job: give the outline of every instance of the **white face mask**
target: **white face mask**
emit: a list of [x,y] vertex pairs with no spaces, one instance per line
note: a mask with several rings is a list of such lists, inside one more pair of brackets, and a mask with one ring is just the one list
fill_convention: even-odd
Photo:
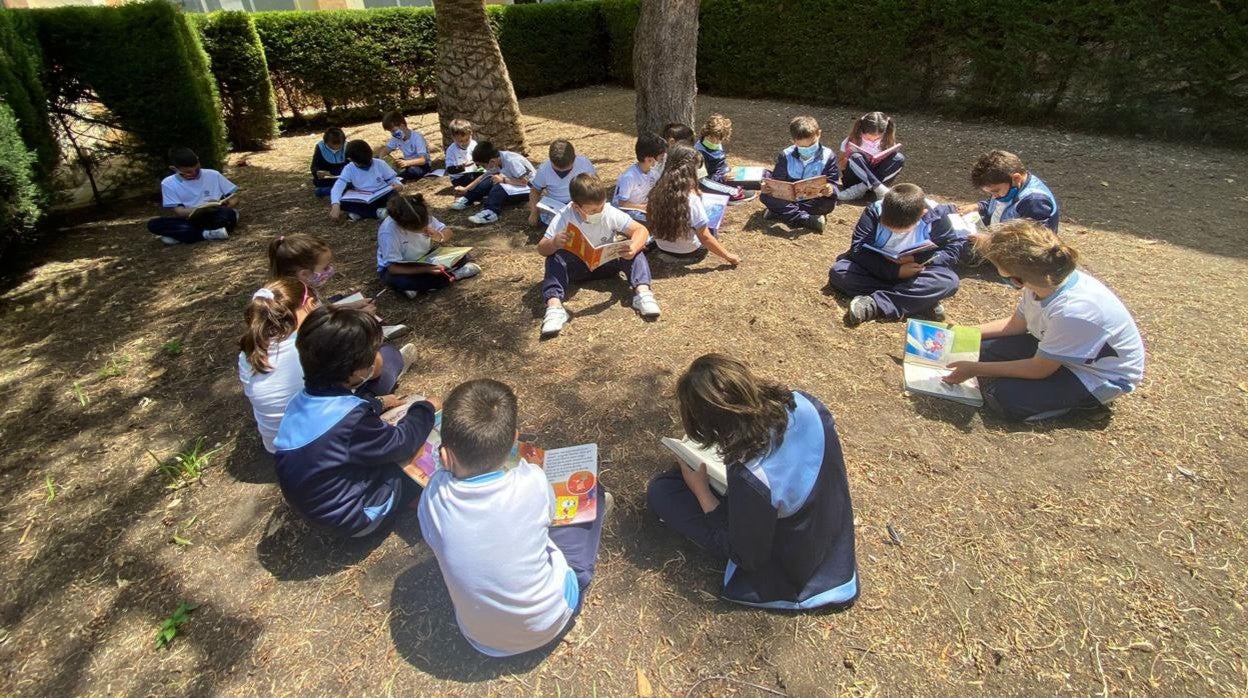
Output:
[[596,213],[587,215],[585,217],[585,222],[592,225],[596,225],[601,223],[603,219],[603,214],[601,211]]
[[661,175],[663,171],[665,163],[665,160],[658,161],[652,166],[651,171],[656,177]]

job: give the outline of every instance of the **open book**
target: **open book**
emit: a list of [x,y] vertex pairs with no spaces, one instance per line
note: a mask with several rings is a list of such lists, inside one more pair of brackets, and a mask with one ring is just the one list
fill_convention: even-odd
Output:
[[415,263],[437,265],[445,267],[449,269],[455,265],[473,249],[472,247],[448,247],[438,247],[433,249],[425,255],[416,260]]
[[192,220],[219,210],[222,206],[222,201],[218,200],[209,200],[201,203],[192,210],[187,218]]
[[715,231],[721,227],[724,216],[728,207],[729,197],[726,195],[703,192],[700,196],[707,215],[708,222],[707,226],[710,230]]
[[526,185],[517,186],[504,182],[500,184],[500,185],[509,196],[528,195],[530,191],[530,187]]
[[623,256],[630,248],[632,242],[625,240],[607,242],[595,247],[575,224],[567,223],[567,230],[569,239],[564,248],[579,257],[591,271],[606,263]]
[[984,404],[976,378],[955,385],[944,383],[941,379],[951,373],[948,364],[958,361],[978,361],[982,334],[978,327],[956,326],[910,319],[906,328],[906,343],[903,361],[903,374],[904,386],[907,391],[938,397],[978,407]]
[[902,146],[902,143],[897,143],[890,147],[873,154],[856,144],[849,141],[847,154],[858,153],[866,157],[871,164],[874,165],[889,157],[900,150]]
[[828,183],[828,178],[822,174],[817,176],[793,182],[774,179],[765,179],[762,183],[762,191],[784,201],[802,201],[824,196],[824,190]]
[[345,192],[341,198],[341,202],[352,202],[368,204],[376,201],[382,198],[393,189],[390,187],[385,187],[379,190],[373,191],[353,188]]
[[557,200],[549,196],[543,196],[535,206],[540,211],[546,212],[552,216],[558,215],[568,204]]
[[729,181],[738,186],[749,188],[752,184],[754,189],[760,184],[764,177],[765,167],[741,166],[728,168],[728,176],[724,180]]
[[864,243],[863,247],[873,251],[895,262],[904,257],[936,248],[936,244],[929,239],[916,240],[916,239],[905,240],[904,236],[895,235],[882,247]]
[[678,440],[667,437],[661,437],[661,443],[675,454],[685,466],[695,470],[701,465],[705,464],[711,488],[720,495],[726,494],[727,488],[727,479],[726,466],[717,450],[702,447],[686,436]]

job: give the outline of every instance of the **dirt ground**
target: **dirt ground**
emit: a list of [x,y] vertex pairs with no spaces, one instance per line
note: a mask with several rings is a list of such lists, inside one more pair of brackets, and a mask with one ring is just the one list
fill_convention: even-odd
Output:
[[[1248,690],[1248,489],[1248,373],[1240,354],[1248,342],[1247,284],[1248,153],[901,115],[898,130],[909,160],[903,176],[942,200],[973,201],[966,173],[975,154],[995,146],[1018,152],[1055,190],[1063,207],[1062,234],[1085,254],[1086,267],[1119,293],[1137,319],[1149,350],[1146,381],[1105,416],[1017,427],[952,403],[907,397],[900,389],[901,326],[843,327],[843,300],[823,292],[828,266],[845,247],[861,206],[839,206],[823,235],[785,230],[763,221],[759,204],[730,209],[722,240],[746,260],[736,271],[709,260],[685,270],[656,267],[655,291],[665,313],[656,324],[635,317],[624,282],[588,285],[567,302],[575,317],[561,338],[539,343],[541,260],[520,210],[508,211],[500,225],[473,230],[437,181],[417,183],[440,216],[478,250],[482,276],[415,302],[386,294],[382,314],[413,327],[422,356],[404,391],[442,394],[462,380],[486,375],[511,382],[521,397],[523,429],[549,447],[597,441],[604,481],[617,497],[586,610],[565,640],[543,655],[495,662],[476,655],[458,634],[446,591],[412,514],[386,539],[367,545],[332,540],[308,530],[284,505],[236,376],[236,343],[244,303],[265,278],[265,247],[274,234],[309,231],[331,242],[339,272],[330,291],[377,290],[374,224],[333,223],[305,180],[315,134],[288,136],[227,173],[243,188],[245,225],[227,242],[165,248],[143,228],[154,201],[67,229],[0,288],[0,560],[0,693],[8,695],[480,695],[631,695],[643,677],[657,695],[1242,694]],[[676,539],[644,509],[644,483],[669,461],[657,438],[680,433],[672,395],[675,379],[692,359],[711,350],[738,354],[767,376],[817,395],[837,416],[854,498],[862,597],[848,612],[793,615],[744,609],[717,599],[723,563]],[[612,180],[632,162],[632,92],[594,87],[522,102],[535,161],[554,137],[568,138]],[[722,112],[734,119],[733,163],[770,164],[793,115],[811,112],[825,126],[825,143],[839,141],[856,111],[703,96],[698,113]],[[1015,292],[984,275],[971,275],[947,306],[952,320],[971,324],[1012,312]],[[201,438],[218,445],[199,484],[171,491],[156,466]],[[181,602],[199,604],[168,649],[153,649],[156,630]],[[437,145],[436,114],[415,119]],[[368,123],[347,131],[375,141],[382,128]]]

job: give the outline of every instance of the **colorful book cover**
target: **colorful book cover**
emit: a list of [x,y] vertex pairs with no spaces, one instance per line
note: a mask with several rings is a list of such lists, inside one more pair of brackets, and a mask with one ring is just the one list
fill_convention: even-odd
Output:
[[591,271],[612,260],[619,258],[630,249],[630,241],[617,241],[607,242],[599,246],[594,246],[577,226],[570,223],[566,226],[570,238],[564,248],[579,257]]
[[719,230],[728,206],[729,197],[725,195],[703,192],[701,198],[705,211],[707,215],[708,223],[707,227],[711,230]]
[[417,263],[432,264],[449,268],[455,265],[473,249],[472,247],[439,247],[432,250],[427,254],[416,260]]
[[765,168],[753,166],[737,166],[729,168],[730,177],[730,181],[736,184],[753,183],[761,182],[764,176]]

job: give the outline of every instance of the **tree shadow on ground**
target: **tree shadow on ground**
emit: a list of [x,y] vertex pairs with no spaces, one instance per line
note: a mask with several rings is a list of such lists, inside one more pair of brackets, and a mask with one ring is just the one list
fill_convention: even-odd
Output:
[[298,581],[331,575],[360,563],[385,542],[392,534],[396,534],[410,547],[422,541],[415,509],[403,510],[370,535],[359,538],[346,538],[319,531],[308,524],[282,500],[272,511],[256,546],[257,557],[262,566],[279,581]]

